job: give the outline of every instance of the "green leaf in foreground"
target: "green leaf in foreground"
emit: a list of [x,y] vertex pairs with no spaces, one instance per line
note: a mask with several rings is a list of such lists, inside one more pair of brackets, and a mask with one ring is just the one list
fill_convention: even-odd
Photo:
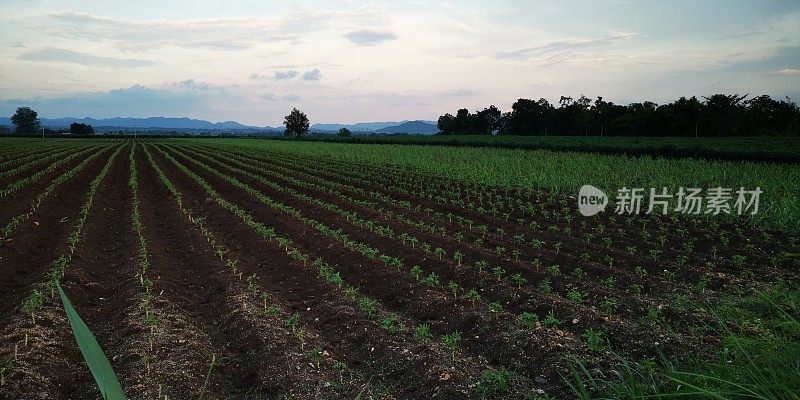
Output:
[[110,364],[103,351],[97,342],[94,336],[75,310],[61,287],[57,282],[60,297],[80,350],[97,384],[104,399],[109,400],[123,400],[126,398],[115,373]]

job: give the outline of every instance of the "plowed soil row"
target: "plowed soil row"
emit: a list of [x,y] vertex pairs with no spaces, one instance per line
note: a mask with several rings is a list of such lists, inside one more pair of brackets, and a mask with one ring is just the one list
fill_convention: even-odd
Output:
[[[527,311],[544,315],[553,311],[561,319],[577,320],[566,328],[579,336],[586,328],[606,329],[620,336],[612,338],[625,344],[630,349],[635,349],[637,345],[649,348],[652,343],[665,335],[663,331],[653,330],[643,335],[632,321],[609,321],[605,325],[596,311],[588,310],[557,296],[548,296],[538,291],[534,286],[544,277],[541,273],[529,284],[517,286],[506,280],[498,280],[486,272],[482,275],[472,268],[461,266],[446,258],[442,259],[432,254],[421,251],[419,245],[415,246],[395,238],[382,237],[353,223],[349,223],[339,215],[313,204],[305,203],[297,198],[276,190],[254,179],[219,166],[220,170],[256,188],[265,194],[286,204],[291,204],[301,209],[303,213],[336,229],[342,229],[353,238],[380,250],[383,254],[402,255],[407,264],[423,266],[426,275],[431,270],[438,274],[442,282],[455,281],[463,287],[478,289],[488,301],[503,303],[505,308],[517,314]],[[618,310],[617,317],[632,316],[638,318],[647,312],[639,300],[622,292],[605,289],[598,291],[597,298],[589,297],[589,301],[599,304],[603,297],[617,295],[618,301],[628,308]],[[517,263],[516,270],[509,270],[516,262],[509,260],[493,260],[490,253],[485,259],[492,261],[491,266],[501,265],[511,273],[521,270],[530,278],[530,270]],[[585,279],[581,289],[598,287],[598,280]],[[373,212],[361,209],[361,216],[378,218]],[[447,289],[441,288],[439,296],[447,299]],[[448,250],[458,249],[465,252],[464,246],[457,247],[451,243]],[[405,273],[396,278],[414,281]],[[565,265],[563,258],[556,260],[557,264]],[[309,192],[312,196],[320,193]],[[585,294],[593,294],[584,289]],[[340,203],[343,208],[348,206]]]
[[[44,201],[38,209],[28,220],[19,226],[13,236],[0,245],[0,274],[3,278],[0,282],[0,320],[6,320],[30,292],[32,285],[40,281],[51,266],[52,262],[67,248],[66,241],[68,235],[83,203],[91,181],[99,172],[107,161],[113,150],[109,148],[100,156],[91,161],[86,167],[68,181],[56,188]],[[30,208],[29,201],[20,201],[26,208]]]
[[[499,317],[485,307],[477,307],[464,298],[455,299],[444,289],[434,289],[414,279],[406,272],[401,272],[356,253],[345,250],[340,243],[315,231],[292,217],[267,207],[242,190],[192,164],[191,160],[173,155],[191,170],[199,174],[222,193],[230,193],[230,198],[252,212],[259,220],[270,221],[286,235],[311,252],[312,257],[323,257],[340,271],[344,279],[354,283],[364,293],[374,297],[391,309],[415,321],[429,323],[434,332],[442,334],[456,331],[463,333],[465,350],[473,357],[487,360],[495,366],[515,369],[529,378],[560,386],[559,372],[564,373],[570,352],[581,351],[579,342],[572,336],[562,331],[543,329],[533,332],[519,332],[507,326],[512,320]],[[334,221],[323,211],[288,203],[300,208],[304,215],[329,224],[334,228],[348,228],[346,223],[340,220]],[[470,283],[468,274],[465,279],[457,277],[444,266],[434,270],[441,275],[444,282],[451,276],[465,284]],[[248,182],[269,195],[283,200],[280,193],[267,192],[267,188],[257,186],[258,182]],[[356,238],[364,240],[368,235],[348,230]],[[567,353],[557,354],[551,350],[558,347],[564,348]],[[433,266],[434,259],[430,257],[424,265]],[[384,240],[382,247],[395,244]],[[552,305],[545,305],[548,311],[553,311]],[[372,236],[371,242],[381,242]],[[560,365],[561,369],[552,367]]]
[[98,148],[102,146],[88,146],[86,147],[74,148],[70,147],[57,149],[44,155],[36,157],[18,166],[6,171],[9,175],[3,173],[0,177],[0,188],[4,188],[22,178],[46,168],[54,162],[61,160],[74,154],[92,148]]
[[46,156],[55,152],[63,150],[64,146],[61,144],[56,145],[33,146],[29,148],[15,151],[9,151],[7,156],[3,157],[0,157],[0,172],[5,172],[15,168],[26,162],[37,158]]
[[[362,371],[363,375],[384,381],[396,395],[406,398],[411,395],[424,397],[447,394],[445,398],[458,398],[480,371],[475,364],[481,363],[460,358],[452,359],[449,354],[442,354],[441,345],[433,349],[405,335],[391,335],[342,299],[342,293],[326,283],[309,268],[274,250],[270,257],[264,257],[265,246],[274,247],[236,220],[234,216],[211,201],[201,187],[163,158],[158,156],[161,166],[186,196],[187,201],[196,202],[202,207],[210,227],[232,244],[231,251],[243,261],[243,273],[268,277],[260,280],[289,307],[310,314],[305,319],[329,345],[333,352],[341,357],[352,367]],[[203,178],[228,196],[229,200],[242,205],[258,220],[267,223],[311,253],[312,258],[320,256],[339,269],[346,282],[352,276],[348,273],[357,267],[363,272],[375,269],[355,264],[335,243],[327,241],[312,230],[262,206],[257,206],[250,198],[219,184],[223,183],[204,173]],[[393,295],[416,296],[414,291],[403,293],[403,288],[390,284],[379,299],[389,298]],[[361,288],[362,293],[373,295],[373,290],[366,290],[363,277],[352,283]],[[445,372],[447,376],[447,384],[443,386],[440,380]]]
[[[36,181],[27,185],[0,199],[0,224],[4,225],[17,215],[30,209],[30,199],[34,198],[46,188],[57,177],[73,168],[100,149],[94,150],[72,159],[62,164],[49,173],[42,175]],[[26,176],[22,174],[9,179],[9,184],[18,181]],[[0,185],[4,189],[8,185]]]

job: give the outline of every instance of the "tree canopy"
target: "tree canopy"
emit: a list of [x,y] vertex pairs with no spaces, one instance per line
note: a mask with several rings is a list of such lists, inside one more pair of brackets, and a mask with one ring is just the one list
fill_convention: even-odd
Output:
[[18,107],[15,113],[11,118],[12,123],[15,125],[17,133],[35,133],[40,128],[40,124],[37,112],[28,107]]
[[294,135],[298,138],[304,133],[308,132],[310,126],[308,117],[302,112],[295,108],[285,117],[284,124],[286,126],[285,135]]
[[350,137],[351,135],[351,131],[348,129],[344,127],[337,132],[337,135],[340,137]]
[[661,105],[649,101],[620,105],[597,97],[594,101],[583,95],[576,99],[563,95],[556,106],[542,97],[538,100],[518,99],[508,112],[502,113],[493,106],[471,114],[466,108],[458,110],[455,116],[448,113],[438,118],[438,126],[441,134],[481,134],[486,135],[494,133],[512,135],[677,136],[800,136],[800,108],[790,99],[776,100],[767,95],[747,99],[747,95],[714,94],[700,99],[696,97],[683,97],[673,102]]
[[498,124],[502,116],[501,111],[493,105],[472,115],[466,108],[458,110],[455,117],[448,113],[440,117],[437,124],[441,132],[445,134],[474,134],[489,135],[499,128]]
[[72,123],[70,126],[70,133],[75,134],[80,134],[85,135],[90,134],[94,134],[95,132],[92,126],[87,124],[81,123]]

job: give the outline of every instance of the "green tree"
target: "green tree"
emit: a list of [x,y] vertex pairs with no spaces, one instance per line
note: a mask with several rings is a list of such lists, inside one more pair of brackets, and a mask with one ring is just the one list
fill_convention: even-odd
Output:
[[467,108],[463,108],[458,110],[455,117],[456,131],[457,134],[465,135],[472,134],[474,125],[474,115],[469,112]]
[[520,98],[512,106],[512,110],[504,114],[497,123],[497,127],[499,134],[522,135],[548,135],[548,128],[552,123],[552,118],[555,111],[554,107],[545,99],[541,98],[537,101]]
[[87,124],[81,123],[72,123],[70,126],[70,133],[83,135],[94,134],[95,132],[92,126]]
[[742,133],[748,135],[766,135],[775,134],[783,136],[796,136],[800,127],[800,114],[796,105],[787,96],[786,100],[773,100],[769,95],[761,95],[753,98],[745,102],[747,110],[742,119]]
[[537,101],[519,98],[506,113],[493,106],[471,114],[466,108],[459,109],[454,115],[448,113],[439,117],[437,124],[441,134],[490,134],[496,131],[502,135],[538,135],[661,136],[800,136],[800,108],[788,97],[784,100],[775,100],[766,95],[758,96],[746,101],[747,95],[713,94],[700,100],[696,97],[683,97],[673,102],[661,105],[648,101],[623,105],[607,101],[598,96],[594,101],[583,95],[576,99],[562,95],[555,106],[542,97]]
[[348,129],[344,127],[337,132],[337,135],[340,137],[350,137],[351,135],[351,131]]
[[489,135],[493,134],[494,130],[498,129],[502,112],[493,105],[481,111],[477,111],[474,118],[474,134]]
[[40,128],[40,124],[37,112],[28,107],[18,107],[11,119],[12,123],[16,126],[16,133],[35,133]]
[[701,134],[699,125],[701,121],[701,112],[703,105],[695,96],[689,98],[681,97],[676,101],[658,107],[660,120],[657,127],[663,130],[657,133],[660,136],[693,136],[697,137]]
[[285,135],[294,135],[298,138],[303,134],[308,132],[310,124],[309,125],[309,120],[305,113],[302,112],[295,108],[294,107],[290,114],[285,117],[284,124],[286,127]]
[[437,126],[443,135],[451,135],[456,133],[456,121],[455,117],[448,113],[444,115],[439,117],[437,122]]
[[739,125],[739,120],[745,108],[743,101],[748,95],[741,95],[735,94],[731,95],[721,94],[715,94],[704,98],[706,101],[703,105],[702,114],[706,124],[706,128],[713,136],[737,136]]

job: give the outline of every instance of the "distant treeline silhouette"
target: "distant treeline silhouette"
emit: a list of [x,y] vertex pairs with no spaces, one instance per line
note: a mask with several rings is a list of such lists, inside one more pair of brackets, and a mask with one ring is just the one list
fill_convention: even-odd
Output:
[[633,136],[711,136],[715,137],[738,136],[800,136],[800,109],[791,99],[775,100],[767,95],[747,99],[748,95],[715,94],[701,99],[683,97],[673,102],[661,105],[648,101],[623,105],[615,104],[600,97],[593,101],[582,94],[578,99],[562,96],[557,107],[544,98],[538,100],[518,99],[513,105],[511,111],[503,113],[493,105],[471,114],[467,109],[459,109],[455,116],[448,113],[438,118],[438,125],[441,134],[466,134],[487,135],[491,134],[514,135]]

